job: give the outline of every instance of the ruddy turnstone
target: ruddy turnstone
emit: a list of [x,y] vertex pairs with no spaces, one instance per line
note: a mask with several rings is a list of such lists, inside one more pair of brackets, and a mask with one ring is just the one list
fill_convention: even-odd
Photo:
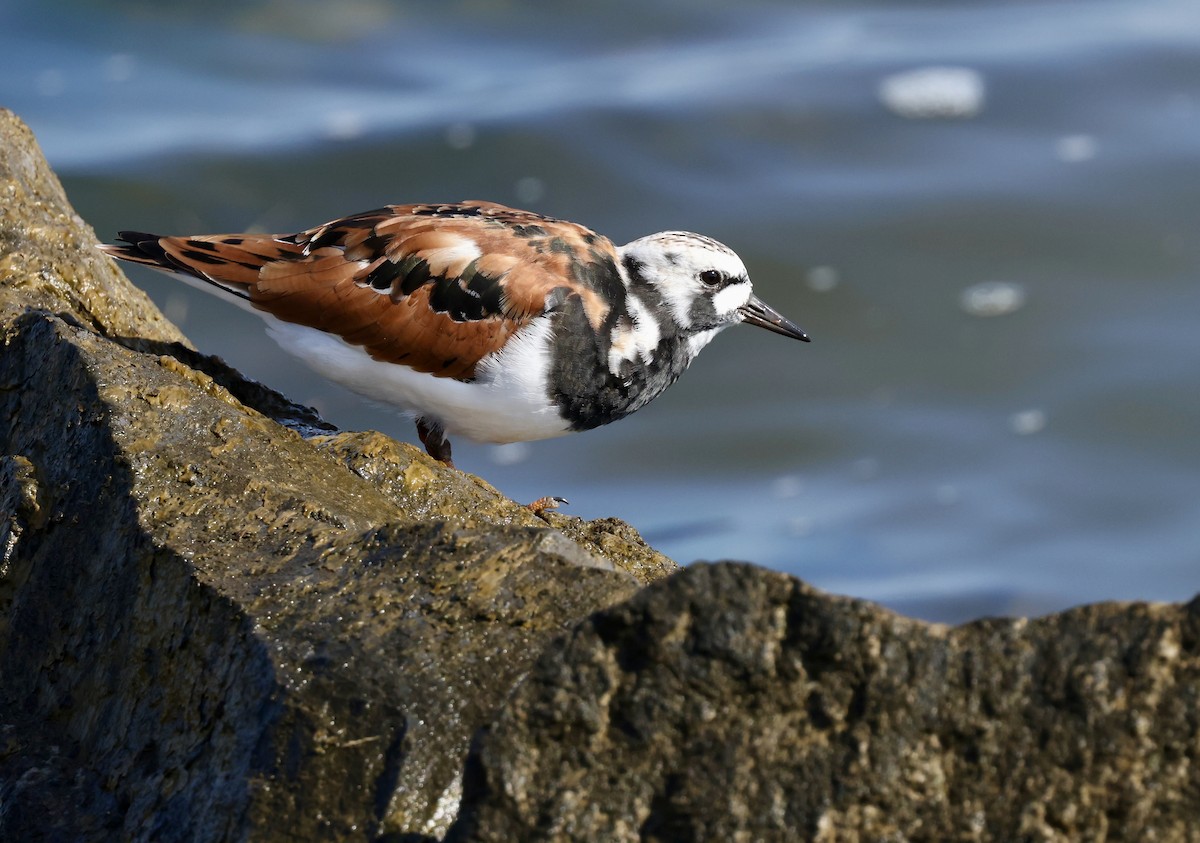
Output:
[[452,466],[448,433],[493,443],[536,440],[594,428],[629,415],[665,391],[719,331],[740,321],[808,342],[802,329],[755,296],[743,263],[731,249],[708,237],[678,230],[651,234],[621,247],[581,225],[481,200],[450,204],[393,205],[339,219],[299,233],[168,236],[121,230],[118,244],[101,246],[111,256],[164,271],[263,316],[275,341],[319,373],[371,398],[394,404],[415,416],[419,436],[430,456]]

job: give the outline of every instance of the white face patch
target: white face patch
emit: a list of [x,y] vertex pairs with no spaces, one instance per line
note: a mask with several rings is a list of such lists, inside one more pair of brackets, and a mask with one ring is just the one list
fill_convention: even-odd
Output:
[[714,310],[717,314],[735,316],[737,310],[748,302],[752,292],[751,285],[747,282],[731,284],[716,293],[712,300]]

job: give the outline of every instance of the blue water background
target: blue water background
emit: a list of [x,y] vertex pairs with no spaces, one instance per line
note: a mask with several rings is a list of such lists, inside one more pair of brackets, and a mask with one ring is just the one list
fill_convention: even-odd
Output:
[[[0,7],[0,103],[29,122],[81,214],[107,239],[120,227],[175,233],[293,230],[389,202],[487,198],[581,221],[621,242],[656,230],[686,228],[710,234],[739,250],[762,297],[807,328],[815,341],[806,347],[747,327],[726,331],[667,395],[622,424],[565,439],[501,449],[456,443],[456,460],[519,500],[561,494],[580,517],[621,516],[674,559],[749,558],[832,590],[874,599],[928,618],[954,620],[992,613],[1036,613],[1101,599],[1189,599],[1200,586],[1200,10],[1192,0],[1119,2],[731,3],[620,2],[597,4],[314,2],[205,3],[10,2]],[[410,423],[314,377],[268,342],[257,319],[152,273],[130,273],[200,347],[348,428],[374,428],[413,441]],[[880,99],[884,79],[931,65],[967,69],[983,82],[983,98],[959,118],[906,118]],[[985,318],[964,305],[964,293],[987,282],[1022,298],[1008,313]]]

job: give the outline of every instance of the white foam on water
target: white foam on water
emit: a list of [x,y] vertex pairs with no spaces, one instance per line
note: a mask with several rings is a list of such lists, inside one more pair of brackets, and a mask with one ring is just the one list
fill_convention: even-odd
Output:
[[1014,282],[990,281],[976,284],[966,288],[960,293],[960,306],[968,314],[979,317],[993,317],[1011,314],[1023,307],[1027,297],[1024,287]]
[[888,109],[899,116],[911,119],[960,119],[974,117],[982,111],[986,97],[986,88],[982,74],[967,67],[931,66],[893,74],[881,80],[878,91],[879,98]]

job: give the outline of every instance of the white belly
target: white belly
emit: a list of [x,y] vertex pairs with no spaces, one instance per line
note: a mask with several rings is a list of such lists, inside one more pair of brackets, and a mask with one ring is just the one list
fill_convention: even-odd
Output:
[[571,432],[548,397],[547,384],[550,358],[548,345],[550,321],[538,318],[509,341],[504,349],[482,360],[471,383],[419,373],[403,365],[372,360],[362,349],[320,330],[267,318],[268,334],[287,352],[299,358],[320,374],[364,396],[400,407],[404,412],[440,422],[448,434],[465,436],[476,441],[502,443],[551,438]]

